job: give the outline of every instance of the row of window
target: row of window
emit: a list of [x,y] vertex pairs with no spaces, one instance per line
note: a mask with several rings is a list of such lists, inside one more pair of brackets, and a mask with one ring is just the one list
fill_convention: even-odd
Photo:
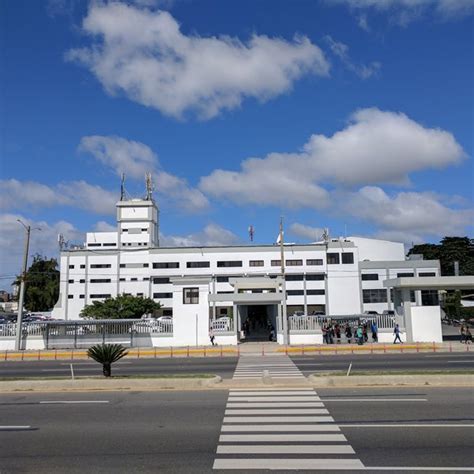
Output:
[[[361,280],[366,281],[372,281],[379,280],[379,275],[376,273],[370,273],[368,274],[362,274],[361,276]],[[418,276],[423,277],[434,277],[436,276],[436,272],[419,272]],[[397,273],[397,278],[404,277],[414,277],[414,273],[410,273],[406,272],[408,273]]]
[[353,264],[354,262],[354,254],[351,252],[343,252],[342,254],[338,253],[327,253],[327,263],[328,265],[335,264],[340,264],[342,261],[342,264]]
[[118,244],[114,243],[88,243],[87,246],[90,247],[102,247],[100,246],[107,247],[114,247]]
[[[180,268],[180,262],[153,262],[153,268],[167,269],[174,268]],[[217,261],[217,267],[220,268],[239,267],[243,267],[243,261],[236,260],[234,261]],[[210,268],[211,261],[195,261],[191,262],[186,262],[186,268]],[[303,266],[303,259],[290,259],[285,261],[286,266]],[[306,259],[306,265],[310,266],[323,265],[323,259]],[[265,260],[249,260],[249,267],[263,267],[265,264]],[[271,266],[281,266],[281,260],[271,260]]]

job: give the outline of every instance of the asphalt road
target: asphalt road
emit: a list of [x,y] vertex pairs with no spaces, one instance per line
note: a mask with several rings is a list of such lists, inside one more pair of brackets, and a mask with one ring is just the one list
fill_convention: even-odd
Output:
[[[230,458],[235,468],[263,457],[282,468],[284,458],[298,464],[304,458],[315,467],[320,457],[329,458],[339,466],[345,455],[322,455],[283,454],[281,444],[290,449],[302,443],[285,441],[274,443],[245,441],[234,443],[223,442],[220,438],[228,395],[227,391],[172,392],[130,392],[40,394],[9,394],[0,396],[0,470],[1,474],[20,473],[143,473],[210,473],[217,458]],[[320,402],[327,409],[347,441],[338,444],[354,448],[350,457],[372,472],[413,472],[414,467],[426,467],[425,472],[435,472],[435,468],[445,468],[444,472],[455,472],[450,467],[464,468],[467,473],[473,468],[474,418],[473,390],[469,389],[413,388],[319,390]],[[233,455],[216,454],[216,449],[224,444],[237,445],[239,452]],[[259,455],[243,453],[262,446],[276,450],[273,454]],[[304,444],[327,449],[329,440]],[[248,472],[248,468],[243,468],[219,472]],[[311,472],[327,472],[326,468],[319,470],[311,468]],[[252,430],[245,422],[243,431]],[[281,434],[287,438],[286,425]],[[400,471],[394,467],[405,467]]]
[[[336,370],[346,371],[352,361],[352,370],[451,370],[474,369],[474,352],[454,353],[386,354],[323,355],[293,356],[292,359],[305,376],[319,371]],[[237,357],[202,357],[196,358],[136,359],[127,359],[117,362],[113,367],[113,373],[117,375],[184,374],[215,374],[227,379],[232,378],[237,362]],[[15,362],[0,362],[0,379],[15,377],[54,377],[70,375],[70,363],[66,361],[19,361]],[[76,375],[87,376],[100,374],[100,368],[98,364],[92,361],[73,361],[74,370]]]

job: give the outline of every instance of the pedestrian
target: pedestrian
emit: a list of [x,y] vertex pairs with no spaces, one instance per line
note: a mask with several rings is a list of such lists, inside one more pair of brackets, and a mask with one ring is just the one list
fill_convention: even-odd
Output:
[[339,345],[341,342],[341,329],[339,324],[336,324],[335,327],[335,331],[336,341]]
[[346,324],[345,333],[347,339],[347,343],[350,344],[352,339],[352,332],[351,328],[349,324]]
[[460,328],[460,341],[461,343],[465,343],[467,342],[466,335],[467,326],[463,324],[462,324]]
[[371,325],[372,338],[373,342],[378,342],[378,329],[376,321],[373,321]]
[[397,339],[401,344],[402,342],[400,335],[400,329],[398,324],[396,324],[393,332],[395,335],[394,344],[398,343],[397,342]]
[[328,344],[328,330],[327,325],[325,322],[322,327],[323,342],[327,344]]
[[213,346],[217,344],[214,342],[215,338],[214,332],[212,328],[212,326],[209,331],[209,335],[210,341],[212,345]]
[[271,325],[269,336],[269,341],[274,341],[275,337],[275,330],[273,325]]
[[473,340],[472,334],[468,326],[466,326],[465,339],[465,343],[467,344],[471,344]]
[[359,325],[356,331],[358,341],[358,345],[363,345],[364,341],[364,339],[363,328]]
[[328,331],[329,335],[329,344],[334,344],[334,341],[335,333],[333,325],[331,324]]

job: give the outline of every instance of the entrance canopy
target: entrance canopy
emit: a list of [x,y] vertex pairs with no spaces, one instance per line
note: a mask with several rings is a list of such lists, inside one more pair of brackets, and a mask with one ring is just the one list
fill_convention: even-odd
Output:
[[390,279],[384,281],[384,287],[397,289],[420,290],[447,290],[474,289],[474,276],[442,276],[438,277],[405,277]]

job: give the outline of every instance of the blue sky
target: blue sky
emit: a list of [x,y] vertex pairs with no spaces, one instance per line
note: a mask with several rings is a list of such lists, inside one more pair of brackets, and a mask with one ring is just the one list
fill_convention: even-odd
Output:
[[437,241],[445,235],[472,235],[473,211],[473,58],[474,4],[461,0],[416,0],[226,1],[164,1],[93,2],[65,0],[38,2],[18,0],[2,3],[1,101],[2,105],[0,205],[0,275],[5,281],[20,269],[23,233],[18,218],[43,230],[34,232],[31,253],[56,254],[56,233],[63,232],[68,240],[81,241],[86,230],[107,230],[114,222],[114,202],[118,198],[121,172],[127,173],[126,188],[132,196],[144,193],[143,174],[148,170],[155,174],[156,200],[160,204],[162,241],[166,245],[221,244],[248,242],[247,227],[255,225],[255,243],[275,241],[280,214],[284,216],[287,240],[304,242],[317,239],[325,226],[334,235],[365,235],[407,242]]

